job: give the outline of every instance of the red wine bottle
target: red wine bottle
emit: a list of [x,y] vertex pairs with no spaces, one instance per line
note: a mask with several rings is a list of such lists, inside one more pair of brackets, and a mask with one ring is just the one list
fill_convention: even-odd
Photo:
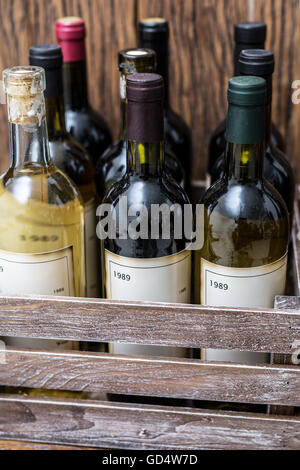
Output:
[[[134,73],[151,73],[155,72],[156,64],[156,56],[153,50],[139,48],[135,49],[130,48],[123,50],[118,53],[118,67],[121,74],[120,81],[120,103],[121,117],[120,121],[121,125],[120,129],[120,133],[118,141],[111,145],[98,160],[96,167],[96,181],[98,196],[102,199],[111,186],[122,178],[126,171],[127,158],[126,155],[126,115],[127,109],[126,86],[127,78]],[[185,174],[179,159],[167,148],[165,151],[165,160],[166,172],[184,187],[185,179]]]
[[[266,24],[258,22],[243,22],[234,26],[234,38],[235,42],[234,57],[234,76],[240,75],[239,64],[239,57],[242,50],[257,49],[264,49],[265,45],[267,30]],[[213,168],[220,155],[225,151],[226,141],[225,135],[226,129],[226,122],[224,119],[218,126],[212,135],[209,146],[209,158],[207,176],[208,187],[211,181],[210,177]],[[277,128],[273,124],[272,129],[271,138],[273,145],[283,151],[284,151],[284,143],[281,135]]]
[[185,187],[188,193],[191,181],[191,137],[189,128],[181,117],[171,109],[169,101],[169,22],[162,18],[149,18],[143,20],[139,23],[138,30],[139,47],[151,49],[156,52],[157,60],[157,73],[163,77],[165,87],[164,110],[164,130],[166,147],[176,155],[182,164],[186,176],[185,183]]
[[60,18],[56,23],[56,34],[58,43],[62,48],[64,64],[63,69],[63,73],[66,125],[67,129],[73,136],[90,154],[95,165],[98,159],[112,142],[111,135],[107,125],[102,118],[89,106],[88,97],[85,44],[85,22],[80,18],[72,17]]

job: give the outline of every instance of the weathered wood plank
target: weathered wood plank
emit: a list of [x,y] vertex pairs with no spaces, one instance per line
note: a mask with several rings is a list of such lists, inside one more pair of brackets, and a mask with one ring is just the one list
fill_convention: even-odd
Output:
[[220,121],[224,119],[227,111],[227,99],[226,91],[228,84],[228,80],[233,74],[233,25],[237,22],[248,20],[248,2],[244,0],[143,0],[138,0],[138,19],[158,16],[167,18],[170,23],[170,95],[172,107],[184,118],[191,128],[192,132],[194,157],[193,158],[193,174],[195,179],[204,177],[207,165],[208,147],[210,136]]
[[111,301],[98,299],[59,298],[36,296],[30,297],[8,296],[0,296],[0,336],[51,338],[87,341],[112,342],[122,342],[166,346],[170,345],[197,348],[201,347],[208,348],[249,350],[264,352],[290,353],[294,340],[300,339],[300,311],[242,309],[200,306],[193,305]]
[[[275,308],[281,308],[286,310],[293,309],[295,303],[294,300],[295,297],[281,297],[277,296],[275,300]],[[292,355],[282,354],[271,354],[271,364],[278,364],[288,366],[293,363],[292,359]],[[270,414],[290,415],[291,416],[295,414],[295,408],[291,406],[270,406],[269,410]],[[299,382],[297,386],[298,392],[299,395],[300,386]],[[299,341],[298,349],[300,349],[300,339]],[[294,343],[294,349],[296,349],[296,345]],[[300,370],[299,366],[298,369]]]
[[46,443],[95,447],[127,449],[235,449],[277,449],[299,449],[300,441],[300,419],[296,417],[269,417],[263,414],[246,414],[231,412],[208,411],[186,408],[180,408],[85,401],[69,401],[42,398],[34,399],[29,397],[3,396],[0,400],[0,439],[17,440]]
[[17,451],[26,451],[55,450],[55,451],[59,450],[63,451],[84,450],[96,450],[93,448],[82,447],[76,446],[52,445],[35,443],[31,442],[14,441],[10,441],[0,440],[0,450]]
[[7,348],[6,353],[6,364],[0,364],[0,385],[21,387],[93,392],[105,392],[119,394],[216,401],[290,405],[300,406],[299,388],[300,384],[300,369],[294,366],[285,367],[271,366],[247,366],[242,364],[218,363],[212,363],[195,360],[175,359],[159,357],[133,357],[81,352],[47,352],[35,350],[30,351]]

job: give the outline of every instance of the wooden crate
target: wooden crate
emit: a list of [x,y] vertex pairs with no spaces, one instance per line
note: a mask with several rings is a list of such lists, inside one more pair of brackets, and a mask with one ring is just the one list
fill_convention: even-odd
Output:
[[40,388],[51,390],[81,391],[99,394],[119,394],[135,396],[163,397],[166,404],[170,398],[189,400],[189,405],[199,401],[204,407],[206,401],[269,405],[265,413],[238,412],[181,406],[163,406],[83,399],[0,394],[0,448],[49,449],[80,447],[85,448],[158,449],[298,449],[300,445],[300,413],[296,412],[300,404],[300,367],[291,363],[291,354],[300,349],[300,302],[299,291],[300,241],[300,222],[298,208],[296,204],[291,258],[293,275],[288,284],[288,292],[293,291],[297,296],[276,297],[275,309],[256,309],[216,308],[194,305],[112,301],[95,299],[36,297],[0,297],[0,335],[4,336],[99,342],[125,342],[141,344],[200,348],[234,349],[272,353],[273,363],[269,365],[251,365],[159,357],[135,357],[91,352],[30,350],[7,348],[6,353],[6,364],[0,364],[0,386]]

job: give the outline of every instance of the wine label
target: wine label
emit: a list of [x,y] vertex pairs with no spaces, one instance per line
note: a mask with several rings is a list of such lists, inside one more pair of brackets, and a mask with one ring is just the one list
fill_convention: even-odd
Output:
[[217,265],[201,259],[201,304],[206,305],[218,306],[241,307],[273,308],[275,296],[284,294],[286,278],[287,260],[287,255],[276,262],[265,266],[246,268],[234,268]]
[[98,268],[98,261],[99,257],[98,252],[98,241],[96,233],[96,200],[94,199],[87,203],[84,208],[85,218],[85,251],[86,273],[87,297],[94,298],[99,297],[100,289],[100,282]]
[[[70,246],[51,253],[29,254],[14,253],[0,250],[0,294],[25,294],[47,295],[64,296],[75,296],[75,289],[73,259],[73,248]],[[58,347],[64,349],[74,349],[77,344],[71,341],[39,340],[13,338],[4,338],[7,345],[19,347],[47,348]]]
[[[116,255],[106,250],[105,254],[107,298],[115,300],[126,300],[151,301],[177,303],[190,303],[191,297],[191,252],[187,250],[181,252],[167,257],[148,259],[129,258]],[[112,352],[122,354],[140,354],[161,355],[183,357],[188,357],[188,350],[183,348],[177,348],[146,346],[142,346],[119,344],[114,344],[109,346]]]
[[75,296],[75,290],[73,260],[73,247],[68,247],[51,253],[31,254],[25,254],[8,252],[0,250],[0,294],[31,294],[42,295],[71,296]]
[[[279,260],[271,264],[257,267],[243,268],[235,268],[217,265],[201,258],[201,304],[204,305],[234,307],[259,308],[273,308],[275,296],[284,294],[286,281],[287,259],[287,254]],[[207,349],[202,352],[202,359],[255,363],[263,363],[268,362],[269,354],[259,353]]]

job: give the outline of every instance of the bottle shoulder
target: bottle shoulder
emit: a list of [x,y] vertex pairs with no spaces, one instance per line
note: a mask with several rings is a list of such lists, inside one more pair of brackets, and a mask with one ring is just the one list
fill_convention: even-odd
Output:
[[117,140],[110,145],[101,156],[98,161],[96,167],[99,171],[101,167],[116,158],[123,157],[125,153],[125,159],[126,157],[126,142],[122,140]]
[[232,184],[228,184],[224,177],[213,184],[206,192],[200,202],[204,204],[210,214],[216,211],[231,219],[244,219],[259,220],[263,221],[268,220],[275,220],[280,218],[284,218],[288,219],[288,214],[285,202],[280,195],[270,183],[264,179],[263,182],[257,183],[240,184],[236,183]]
[[225,136],[226,128],[226,121],[225,119],[221,121],[215,129],[211,137],[211,140],[215,140],[221,136]]
[[164,131],[166,144],[169,149],[179,158],[183,166],[189,170],[190,163],[191,149],[191,136],[190,131],[188,127],[181,117],[176,113],[168,108],[164,112]]
[[285,143],[283,139],[282,135],[277,126],[272,122],[272,126],[271,141],[274,146],[283,152],[285,152]]
[[144,178],[140,176],[134,176],[126,174],[121,180],[112,185],[112,186],[106,195],[103,202],[116,205],[121,197],[127,197],[127,205],[139,204],[143,204],[148,207],[154,204],[165,204],[169,205],[178,204],[182,205],[189,204],[189,199],[182,187],[176,182],[174,178],[165,172],[162,178]]
[[60,139],[50,140],[49,145],[51,158],[55,166],[60,170],[68,175],[77,186],[86,185],[94,182],[94,167],[89,154],[75,139],[70,136]]
[[112,142],[111,134],[106,124],[102,124],[97,118],[93,112],[82,110],[69,110],[71,109],[65,111],[66,125],[68,132],[90,153],[94,164]]
[[10,193],[16,199],[23,204],[31,200],[45,202],[51,205],[61,206],[73,202],[77,203],[81,205],[82,201],[81,197],[77,188],[71,179],[64,173],[53,165],[49,167],[39,167],[28,165],[20,170],[9,169],[0,179],[1,185],[5,191]]
[[190,137],[190,132],[189,128],[183,118],[171,108],[169,107],[164,110],[164,117],[166,124],[170,126],[171,127],[177,128],[181,133],[185,134],[186,137]]

